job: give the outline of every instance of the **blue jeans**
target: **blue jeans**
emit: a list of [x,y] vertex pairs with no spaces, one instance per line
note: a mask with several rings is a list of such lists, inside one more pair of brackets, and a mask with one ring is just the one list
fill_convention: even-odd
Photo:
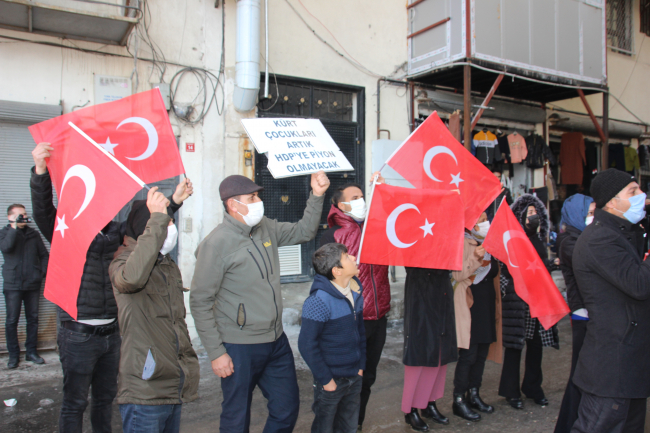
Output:
[[299,409],[299,393],[293,354],[286,335],[283,333],[275,342],[255,344],[237,344],[223,343],[234,364],[234,373],[221,381],[223,395],[222,410],[220,421],[220,433],[249,433],[250,413],[253,389],[258,385],[267,401],[269,415],[263,433],[292,433],[297,420]]
[[82,433],[83,414],[88,404],[89,388],[92,393],[92,400],[90,416],[93,433],[111,433],[112,404],[117,392],[117,378],[119,366],[121,339],[119,331],[107,336],[102,336],[80,333],[59,327],[57,339],[61,364],[63,372],[63,398],[59,422],[59,432],[64,433]]
[[181,414],[182,404],[158,405],[150,405],[120,404],[120,412],[122,417],[124,433],[178,433],[180,429]]
[[314,401],[312,407],[315,417],[311,429],[311,433],[356,433],[360,407],[361,394],[363,378],[359,376],[354,377],[338,378],[334,379],[337,386],[336,390],[331,392],[324,390],[322,385],[314,380]]

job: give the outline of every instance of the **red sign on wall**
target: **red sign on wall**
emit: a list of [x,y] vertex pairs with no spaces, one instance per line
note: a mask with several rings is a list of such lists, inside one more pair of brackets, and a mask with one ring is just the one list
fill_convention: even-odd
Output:
[[186,152],[195,152],[195,143],[186,143]]

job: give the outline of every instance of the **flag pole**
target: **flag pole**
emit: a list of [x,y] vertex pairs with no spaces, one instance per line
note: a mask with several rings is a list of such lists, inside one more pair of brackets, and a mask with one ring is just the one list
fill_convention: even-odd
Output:
[[374,196],[374,191],[376,183],[377,185],[377,180],[379,175],[376,175],[373,179],[371,193],[369,202],[366,214],[366,219],[363,221],[365,221],[360,242],[359,250],[357,256],[357,265],[359,265],[360,261],[361,251],[362,253],[363,242],[367,225],[367,216],[369,215],[371,204],[372,206],[372,200]]
[[150,187],[144,183],[141,179],[125,166],[118,160],[97,143],[83,131],[72,122],[67,123],[88,141],[114,162],[128,175],[137,183],[142,187],[150,191]]

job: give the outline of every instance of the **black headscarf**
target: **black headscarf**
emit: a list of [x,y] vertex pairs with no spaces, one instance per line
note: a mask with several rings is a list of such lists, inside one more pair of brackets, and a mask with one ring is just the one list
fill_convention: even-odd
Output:
[[[126,224],[126,235],[136,240],[142,235],[151,216],[151,214],[146,204],[146,200],[140,200],[133,202],[132,208],[128,216]],[[173,220],[173,214],[170,207],[167,207],[167,213]]]

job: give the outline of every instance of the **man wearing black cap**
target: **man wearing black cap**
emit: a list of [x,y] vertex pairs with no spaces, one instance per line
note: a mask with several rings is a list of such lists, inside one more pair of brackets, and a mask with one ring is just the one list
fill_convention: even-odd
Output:
[[264,207],[258,193],[264,189],[244,176],[234,175],[222,180],[219,190],[226,212],[223,222],[202,241],[196,252],[197,259],[190,295],[190,305],[197,331],[212,363],[213,372],[221,378],[223,397],[220,431],[224,433],[249,432],[250,408],[254,387],[259,386],[268,401],[269,416],[263,432],[292,433],[298,415],[299,399],[293,354],[282,326],[282,301],[278,247],[308,242],[315,237],[322,212],[324,196],[330,182],[323,171],[311,175],[312,190],[302,219],[296,223],[283,223],[264,217]]
[[578,287],[589,316],[589,323],[584,343],[580,352],[573,380],[583,392],[577,419],[571,433],[588,433],[644,432],[646,400],[650,392],[650,261],[643,261],[645,231],[637,224],[645,215],[645,197],[634,177],[617,169],[609,169],[596,176],[590,187],[596,206],[594,222],[586,228],[578,239],[573,254],[573,268]]

